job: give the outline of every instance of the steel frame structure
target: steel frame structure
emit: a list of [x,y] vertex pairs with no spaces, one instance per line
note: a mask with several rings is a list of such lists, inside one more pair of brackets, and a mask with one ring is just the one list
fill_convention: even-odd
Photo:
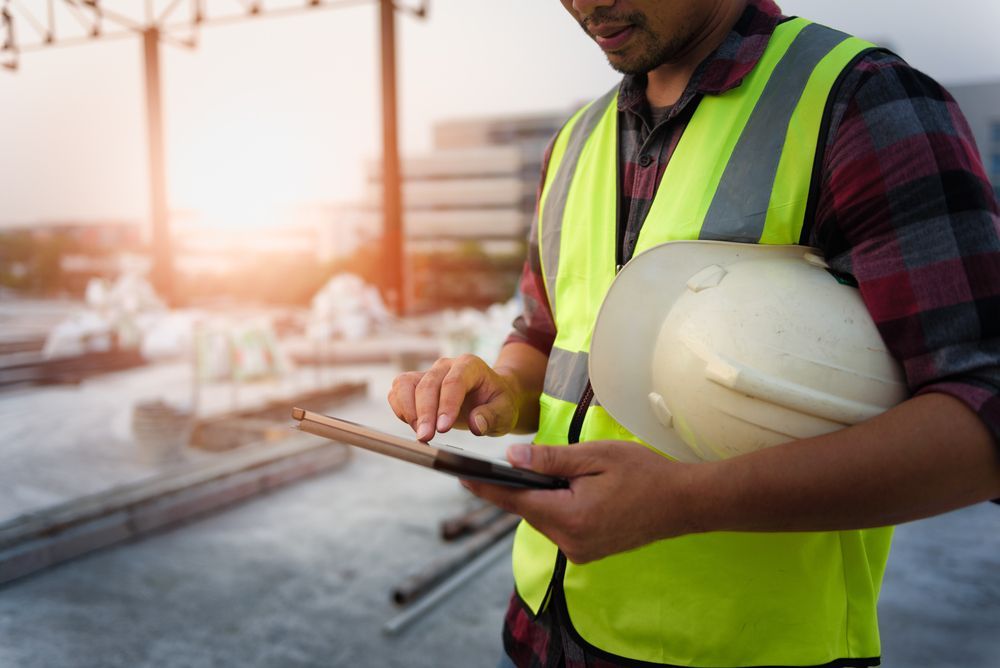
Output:
[[[62,46],[76,46],[100,40],[141,36],[144,68],[149,158],[151,231],[153,257],[152,282],[166,302],[176,304],[175,286],[170,235],[163,131],[160,44],[195,49],[201,27],[231,24],[259,18],[377,3],[379,8],[383,158],[383,265],[386,271],[382,284],[383,294],[393,313],[405,313],[401,186],[398,138],[395,33],[395,13],[400,10],[420,19],[427,17],[431,0],[420,0],[418,5],[399,4],[390,0],[284,0],[150,0],[128,2],[131,12],[104,0],[44,0],[44,13],[27,7],[24,0],[0,0],[0,66],[15,73],[19,68],[21,53]],[[27,42],[18,40],[27,34]],[[213,13],[221,6],[228,8]]]

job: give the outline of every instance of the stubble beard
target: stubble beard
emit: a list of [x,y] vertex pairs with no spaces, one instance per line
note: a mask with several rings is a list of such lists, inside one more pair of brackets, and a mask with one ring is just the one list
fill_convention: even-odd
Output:
[[631,24],[636,31],[627,49],[619,52],[606,52],[606,57],[611,67],[622,74],[635,75],[647,73],[666,63],[675,59],[677,55],[683,52],[690,40],[689,31],[685,29],[679,30],[677,34],[668,39],[654,33],[649,27],[645,15],[638,13],[618,15],[598,10],[590,17],[581,23],[581,26],[593,40],[593,36],[588,28],[589,23],[618,22]]

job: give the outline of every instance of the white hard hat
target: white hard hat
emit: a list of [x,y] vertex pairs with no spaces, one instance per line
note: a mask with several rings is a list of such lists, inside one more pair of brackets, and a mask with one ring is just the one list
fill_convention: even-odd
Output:
[[596,399],[617,421],[648,444],[681,461],[709,461],[722,459],[788,441],[823,434],[869,419],[905,399],[907,392],[900,366],[888,352],[856,288],[838,281],[815,251],[803,246],[758,245],[709,241],[677,241],[657,246],[633,258],[614,280],[597,317],[590,350],[589,371]]

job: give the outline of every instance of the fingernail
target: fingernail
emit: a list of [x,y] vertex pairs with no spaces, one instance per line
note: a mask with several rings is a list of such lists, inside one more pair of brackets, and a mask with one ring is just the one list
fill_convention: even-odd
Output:
[[530,468],[531,462],[531,446],[526,444],[516,444],[509,447],[507,451],[508,460],[511,464],[520,468]]
[[449,420],[447,415],[442,414],[438,416],[437,425],[437,429],[439,432],[443,432],[447,430],[449,426]]
[[479,435],[485,435],[488,429],[488,425],[486,419],[480,414],[474,415],[473,421],[477,429]]
[[430,439],[433,434],[433,431],[429,423],[425,421],[418,424],[417,432],[416,433],[418,440],[422,440],[425,441]]

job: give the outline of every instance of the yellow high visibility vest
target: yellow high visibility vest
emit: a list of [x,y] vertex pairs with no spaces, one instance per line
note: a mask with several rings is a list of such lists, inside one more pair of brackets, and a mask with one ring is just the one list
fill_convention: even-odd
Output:
[[[584,565],[568,564],[554,544],[524,521],[517,531],[513,559],[517,595],[536,614],[549,606],[577,640],[601,656],[660,665],[724,668],[754,666],[878,666],[880,650],[875,606],[891,540],[891,529],[800,533],[707,533],[660,541]],[[638,240],[635,254],[666,241],[698,238],[773,244],[800,244],[827,103],[839,77],[871,44],[800,18],[779,24],[758,64],[739,86],[721,95],[706,95],[698,105],[670,161]],[[538,230],[542,272],[558,332],[547,369],[536,444],[566,445],[571,424],[581,441],[610,439],[639,441],[599,406],[580,401],[587,387],[587,358],[595,317],[616,271],[617,169],[617,95],[612,91],[571,117],[555,142],[539,206]]]

